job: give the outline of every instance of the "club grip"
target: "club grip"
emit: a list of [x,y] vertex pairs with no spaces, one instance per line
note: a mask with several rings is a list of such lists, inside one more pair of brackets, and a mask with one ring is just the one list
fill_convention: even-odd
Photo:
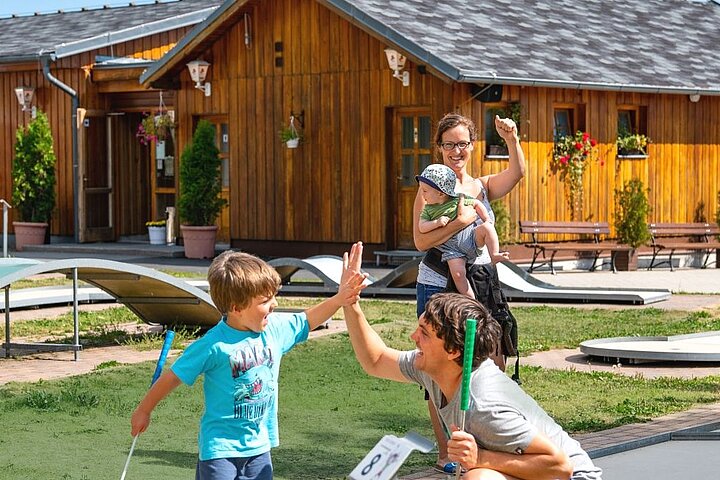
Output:
[[173,341],[175,334],[174,330],[167,330],[161,352],[157,362],[155,371],[152,378],[151,386],[155,383],[162,373],[163,368]]
[[461,393],[461,410],[466,411],[469,407],[469,403],[470,383],[472,371],[472,367],[477,323],[476,319],[467,319],[465,325],[465,336],[463,362],[463,369]]

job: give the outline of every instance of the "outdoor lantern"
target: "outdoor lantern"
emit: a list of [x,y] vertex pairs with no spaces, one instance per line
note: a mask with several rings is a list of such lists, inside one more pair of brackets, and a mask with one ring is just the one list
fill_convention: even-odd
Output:
[[30,110],[31,105],[34,94],[35,87],[21,86],[14,89],[19,103],[22,107],[22,110],[25,111]]
[[210,82],[204,83],[210,65],[211,64],[203,60],[194,60],[186,64],[190,72],[191,78],[195,83],[195,88],[196,88],[204,92],[205,96],[211,96],[211,86]]
[[409,76],[409,72],[406,71],[401,73],[405,65],[406,57],[395,50],[390,48],[385,48],[385,52],[389,66],[393,71],[393,77],[398,79],[402,81],[403,86],[409,86],[410,79]]

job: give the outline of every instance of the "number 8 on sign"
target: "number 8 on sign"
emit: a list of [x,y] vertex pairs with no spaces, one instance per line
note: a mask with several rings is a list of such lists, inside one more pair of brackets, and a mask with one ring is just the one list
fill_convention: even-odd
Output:
[[352,480],[388,480],[392,479],[394,475],[413,449],[411,445],[404,441],[392,435],[386,435],[375,446],[355,468],[348,477]]
[[372,469],[375,464],[382,458],[382,454],[376,454],[372,459],[369,464],[366,465],[362,470],[362,475],[367,475]]

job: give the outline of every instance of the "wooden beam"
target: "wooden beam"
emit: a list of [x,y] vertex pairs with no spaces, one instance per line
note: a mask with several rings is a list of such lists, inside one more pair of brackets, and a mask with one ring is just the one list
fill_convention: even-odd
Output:
[[97,91],[101,93],[135,92],[144,91],[150,90],[149,89],[140,84],[137,79],[132,80],[124,80],[106,81],[97,84]]
[[137,83],[139,83],[139,78],[147,67],[129,67],[127,68],[107,68],[109,69],[96,68],[92,70],[92,82],[101,82],[119,80],[133,80]]

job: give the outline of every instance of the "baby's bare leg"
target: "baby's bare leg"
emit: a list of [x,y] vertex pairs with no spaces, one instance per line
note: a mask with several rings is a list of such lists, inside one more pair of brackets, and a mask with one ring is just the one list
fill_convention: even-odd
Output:
[[461,257],[448,260],[448,265],[452,279],[458,292],[469,297],[474,299],[475,297],[468,280],[466,276],[465,258]]
[[506,252],[499,253],[499,240],[494,225],[490,222],[486,222],[475,228],[475,237],[476,245],[479,249],[486,245],[487,247],[489,255],[493,263],[497,263],[508,259],[510,255]]

